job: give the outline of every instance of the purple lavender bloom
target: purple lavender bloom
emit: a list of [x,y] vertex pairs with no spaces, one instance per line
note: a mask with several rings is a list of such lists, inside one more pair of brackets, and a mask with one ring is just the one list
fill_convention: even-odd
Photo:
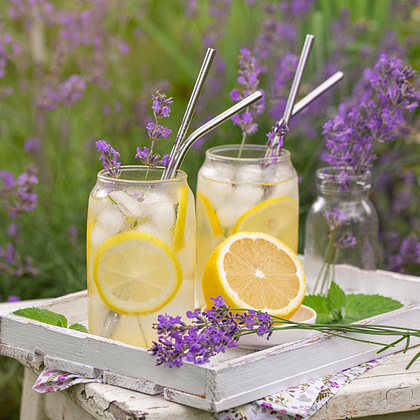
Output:
[[158,91],[157,90],[156,95],[152,95],[153,99],[153,103],[152,107],[156,121],[162,118],[169,117],[171,110],[169,106],[170,105],[174,102],[172,98],[167,99],[165,94]]
[[161,125],[152,122],[148,123],[146,127],[150,140],[153,142],[157,141],[163,138],[168,139],[170,134],[172,133],[172,130],[167,127],[164,127]]
[[51,86],[44,88],[38,101],[38,106],[43,109],[54,111],[60,106],[69,107],[71,106],[82,97],[86,89],[86,83],[84,77],[74,74],[62,83],[55,87]]
[[273,323],[269,314],[256,311],[242,312],[231,311],[220,296],[213,299],[214,303],[213,307],[205,312],[193,311],[187,312],[187,318],[193,321],[187,325],[179,316],[173,317],[166,314],[158,316],[158,322],[152,327],[158,331],[158,341],[154,342],[150,350],[151,354],[156,356],[156,364],[172,367],[178,367],[182,365],[184,360],[198,364],[207,363],[211,357],[221,352],[225,352],[227,348],[238,347],[240,333],[256,330],[257,335],[271,337]]
[[418,106],[416,99],[417,94],[411,80],[417,75],[411,66],[403,67],[402,61],[382,54],[373,71],[368,69],[364,72],[364,76],[355,93],[362,91],[361,86],[364,86],[362,97],[353,96],[347,103],[342,104],[336,117],[324,124],[323,131],[327,138],[326,147],[329,152],[326,158],[327,163],[334,167],[349,168],[354,174],[363,174],[371,168],[376,157],[375,150],[375,143],[384,143],[394,138],[400,129],[405,123],[404,111],[411,111]]
[[[250,95],[258,90],[259,80],[259,74],[261,73],[261,69],[255,57],[251,55],[250,51],[245,48],[240,50],[241,54],[239,57],[239,68],[237,81],[241,87],[233,89],[230,95],[233,102],[238,102]],[[263,91],[263,98],[252,105],[244,112],[242,114],[233,116],[232,119],[234,125],[238,125],[242,129],[243,143],[246,136],[253,134],[257,131],[258,127],[257,123],[253,123],[253,118],[252,111],[258,114],[264,110],[265,102],[265,95]]]
[[116,151],[104,140],[99,140],[95,143],[100,155],[99,160],[101,160],[103,164],[104,168],[108,173],[109,176],[114,177],[118,177],[120,174],[120,169],[121,163],[116,160],[121,155]]
[[137,147],[137,154],[136,152],[135,158],[139,158],[141,162],[145,165],[152,167],[159,165],[163,165],[166,166],[169,160],[169,155],[165,154],[163,158],[161,159],[159,154],[157,153],[153,153],[152,150],[147,147],[141,148],[142,147]]
[[347,231],[345,225],[346,217],[346,213],[338,211],[335,207],[332,211],[325,211],[324,215],[326,219],[330,231],[329,238],[333,240],[333,246],[338,249],[345,249],[353,247],[357,244],[357,240],[351,232]]
[[32,167],[28,167],[25,172],[21,174],[15,179],[11,173],[6,171],[0,171],[0,179],[3,185],[0,184],[0,206],[8,211],[9,216],[12,220],[21,217],[23,213],[34,210],[38,201],[38,197],[35,191],[36,186],[38,183],[38,179],[36,176],[36,169]]
[[29,138],[25,140],[24,146],[24,150],[35,155],[40,153],[41,149],[41,142],[39,138]]

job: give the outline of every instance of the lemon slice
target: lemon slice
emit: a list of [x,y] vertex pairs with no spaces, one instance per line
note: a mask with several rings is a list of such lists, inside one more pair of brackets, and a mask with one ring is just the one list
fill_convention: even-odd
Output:
[[217,216],[209,198],[199,191],[197,194],[197,213],[203,214],[207,214],[209,224],[210,224],[213,235],[215,238],[219,235],[224,235],[224,233]]
[[232,232],[234,233],[241,232],[265,232],[278,238],[284,242],[296,252],[298,244],[298,204],[292,197],[277,197],[262,202],[247,210],[237,221]]
[[222,296],[230,307],[267,311],[272,315],[290,319],[300,306],[306,293],[306,284],[303,265],[295,253],[284,243],[271,235],[260,232],[242,232],[234,234],[221,243],[212,253],[205,267],[202,280],[202,285],[205,302],[207,307],[213,307],[212,297]]
[[172,299],[180,287],[182,280],[182,271],[181,266],[173,250],[164,242],[152,234],[138,231],[126,231],[117,234],[104,241],[100,246],[95,257],[93,267],[93,277],[99,293],[105,304],[116,312],[129,315],[142,315],[158,311]]
[[185,245],[185,227],[187,215],[188,203],[188,197],[189,191],[187,185],[180,190],[179,197],[179,203],[176,222],[175,228],[174,239],[174,247],[175,251],[182,249]]

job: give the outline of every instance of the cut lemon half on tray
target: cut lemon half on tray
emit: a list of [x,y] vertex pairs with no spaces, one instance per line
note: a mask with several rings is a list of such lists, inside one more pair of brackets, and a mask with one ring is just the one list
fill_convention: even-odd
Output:
[[234,225],[233,233],[242,232],[265,232],[279,238],[292,248],[296,253],[297,249],[298,227],[298,213],[299,215],[298,203],[291,197],[284,196],[269,199],[260,203],[244,212]]
[[279,317],[289,318],[295,313],[302,303],[306,290],[306,285],[303,264],[293,250],[284,243],[271,235],[260,232],[241,232],[232,235],[220,244],[212,253],[205,267],[202,282],[203,292],[207,308],[214,306],[211,298],[222,296],[229,307],[236,308],[251,309],[264,311]]
[[177,212],[177,216],[175,228],[174,239],[174,249],[177,251],[181,249],[185,246],[185,227],[187,216],[188,205],[188,201],[189,190],[187,185],[180,190],[179,197],[179,203]]
[[104,302],[108,307],[116,312],[129,315],[141,315],[158,311],[162,308],[174,297],[182,282],[182,271],[181,266],[173,250],[164,242],[154,235],[149,233],[136,231],[127,231],[115,235],[104,241],[98,249],[93,266],[93,277],[99,293]]

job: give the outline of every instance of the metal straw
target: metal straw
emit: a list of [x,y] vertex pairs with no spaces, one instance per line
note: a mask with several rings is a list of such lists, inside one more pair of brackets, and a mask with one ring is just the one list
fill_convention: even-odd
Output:
[[[181,146],[174,158],[174,165],[169,178],[173,177],[181,166],[186,154],[193,144],[200,138],[246,107],[260,99],[262,96],[259,91],[246,98],[203,125],[193,132]],[[300,112],[314,100],[336,84],[343,78],[343,73],[339,71],[325,81],[299,101],[293,108],[292,117]]]
[[[309,33],[306,37],[295,75],[287,101],[285,109],[282,120],[288,125],[298,93],[303,76],[312,46],[314,40],[314,36]],[[280,153],[280,144],[278,144],[275,151],[277,155]],[[268,148],[265,157],[269,157],[270,150]],[[277,137],[273,141],[279,140]]]
[[322,94],[342,80],[344,75],[342,71],[338,71],[317,87],[309,93],[297,103],[293,106],[292,116],[296,115],[301,111],[308,105]]
[[207,76],[216,52],[213,48],[208,48],[201,68],[194,87],[181,123],[170,154],[169,163],[162,175],[162,179],[167,179],[171,177],[167,175],[170,171],[172,174],[172,161],[177,152],[184,140],[192,119],[196,106]]
[[175,176],[176,173],[181,166],[186,154],[194,142],[220,125],[224,122],[231,118],[231,117],[262,98],[262,92],[257,91],[247,97],[234,105],[225,111],[204,124],[196,130],[182,143],[174,156],[173,162],[167,178],[171,178]]

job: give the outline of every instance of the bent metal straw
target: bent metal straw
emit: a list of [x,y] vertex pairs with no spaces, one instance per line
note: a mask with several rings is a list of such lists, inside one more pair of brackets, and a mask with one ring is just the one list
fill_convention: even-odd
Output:
[[215,55],[216,51],[212,48],[208,48],[207,52],[195,84],[179,129],[170,153],[169,162],[162,175],[162,179],[167,179],[171,177],[167,176],[169,172],[173,172],[171,169],[174,156],[185,138],[186,133],[188,129],[200,95]]
[[[314,39],[313,35],[308,34],[306,37],[293,82],[291,88],[287,101],[285,109],[282,120],[288,125],[293,109],[300,86],[309,56],[312,46]],[[275,155],[279,155],[280,151],[280,142],[275,149]],[[268,158],[270,154],[270,149],[267,150],[265,157]],[[279,139],[277,135],[273,141],[273,145],[277,140],[277,143]]]

